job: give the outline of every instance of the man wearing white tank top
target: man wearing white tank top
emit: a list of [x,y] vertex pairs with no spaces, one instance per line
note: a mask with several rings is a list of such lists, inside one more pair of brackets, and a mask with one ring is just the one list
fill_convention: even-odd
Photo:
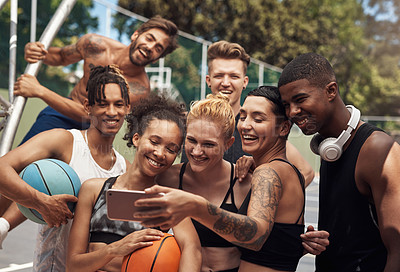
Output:
[[[70,130],[56,129],[40,133],[22,145],[8,153],[0,159],[0,179],[12,179],[16,182],[22,181],[18,174],[25,166],[39,159],[52,158],[61,160],[69,164],[75,171],[82,182],[90,178],[105,178],[119,175],[125,172],[128,163],[112,146],[115,136],[123,125],[124,117],[130,110],[129,87],[117,66],[98,66],[93,68],[87,85],[88,97],[84,102],[85,109],[90,118],[90,126],[88,130],[81,131],[74,129]],[[71,220],[65,217],[61,225],[40,225],[34,257],[34,264],[33,271],[65,271],[65,263],[67,244]],[[0,221],[0,229],[6,229],[0,232],[0,246],[7,232],[25,220],[14,203],[4,214]]]

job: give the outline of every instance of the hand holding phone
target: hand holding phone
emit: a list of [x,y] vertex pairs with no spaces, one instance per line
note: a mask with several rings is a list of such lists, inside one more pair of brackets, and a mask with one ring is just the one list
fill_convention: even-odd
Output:
[[147,194],[143,191],[110,189],[105,192],[106,194],[107,214],[108,218],[112,220],[131,221],[141,221],[144,219],[136,218],[133,216],[136,212],[149,210],[155,207],[136,207],[134,204],[135,201],[142,198],[162,197],[164,194]]

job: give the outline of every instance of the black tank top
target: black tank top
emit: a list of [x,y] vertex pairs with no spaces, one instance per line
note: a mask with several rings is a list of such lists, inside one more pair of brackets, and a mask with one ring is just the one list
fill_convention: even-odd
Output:
[[[236,247],[234,245],[223,238],[197,221],[192,219],[195,228],[198,234],[202,247]],[[233,188],[235,184],[236,180],[234,177],[234,167],[231,162],[231,167],[230,186],[220,206],[223,209],[232,212],[237,213],[238,210],[235,204],[234,197]],[[179,189],[183,190],[183,175],[184,175],[187,163],[184,163],[181,168],[179,176],[180,180],[179,181]],[[232,203],[225,203],[230,195]]]
[[320,174],[319,203],[319,221],[318,225],[320,230],[327,230],[330,234],[330,244],[322,254],[316,257],[316,271],[324,272],[335,271],[345,272],[350,271],[369,271],[374,272],[379,271],[383,271],[386,263],[387,252],[380,236],[379,230],[372,215],[375,213],[375,207],[371,205],[367,199],[358,191],[355,181],[355,169],[360,150],[367,139],[375,131],[381,130],[367,123],[360,126],[351,142],[347,148],[343,153],[339,160],[332,162],[321,161]]
[[[261,249],[259,251],[255,251],[244,248],[239,248],[242,254],[241,259],[248,262],[262,266],[284,271],[295,271],[299,261],[303,254],[303,248],[300,234],[304,233],[304,224],[298,224],[301,220],[304,214],[305,204],[305,184],[304,177],[296,167],[286,160],[279,159],[275,159],[271,161],[280,161],[289,164],[295,171],[298,176],[303,191],[304,197],[303,208],[297,220],[294,224],[282,223],[275,222],[268,238]],[[246,197],[242,207],[238,211],[239,214],[247,215],[247,210],[250,200],[251,190]]]

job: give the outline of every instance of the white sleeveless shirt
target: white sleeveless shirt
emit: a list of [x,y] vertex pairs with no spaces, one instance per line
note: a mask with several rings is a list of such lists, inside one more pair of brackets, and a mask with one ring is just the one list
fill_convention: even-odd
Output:
[[114,153],[116,156],[116,160],[112,168],[108,170],[104,169],[98,165],[92,156],[88,145],[80,130],[74,129],[69,130],[74,137],[74,141],[72,155],[69,164],[75,171],[79,177],[82,183],[87,180],[93,178],[107,178],[116,176],[125,173],[126,169],[126,162],[123,156],[121,155],[113,148]]
[[[70,220],[67,224],[57,228],[50,228],[46,225],[39,225],[35,251],[34,254],[33,271],[42,272],[61,272],[65,271],[66,265],[66,257],[68,238],[72,220]],[[71,159],[69,164],[75,171],[80,179],[81,183],[92,178],[107,178],[120,175],[126,172],[126,162],[123,156],[113,149],[116,159],[112,168],[108,170],[104,169],[98,165],[92,156],[87,143],[80,130],[72,129],[68,130],[73,136],[73,147]]]

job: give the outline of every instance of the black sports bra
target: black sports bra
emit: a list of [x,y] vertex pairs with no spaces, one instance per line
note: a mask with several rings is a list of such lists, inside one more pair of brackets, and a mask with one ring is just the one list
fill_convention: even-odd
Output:
[[[303,208],[296,222],[292,224],[275,222],[270,234],[260,251],[254,251],[244,248],[239,248],[242,254],[241,259],[248,262],[275,269],[285,271],[295,271],[299,261],[303,254],[303,248],[300,236],[304,231],[304,224],[297,224],[301,221],[305,208],[305,184],[304,177],[296,167],[286,160],[280,159],[275,159],[272,161],[281,161],[290,165],[295,171],[300,181],[302,187],[304,198]],[[251,193],[251,190],[246,197],[242,207],[240,207],[238,213],[246,215]]]
[[[202,247],[236,247],[234,245],[223,238],[214,232],[197,221],[192,219],[195,228],[198,234]],[[234,177],[234,167],[231,162],[231,167],[230,186],[224,198],[220,207],[225,210],[236,213],[239,212],[235,204],[234,197],[233,188],[235,184],[236,180]],[[183,190],[183,175],[184,175],[187,163],[184,163],[181,168],[179,176],[179,189]],[[230,195],[232,203],[225,203]]]

